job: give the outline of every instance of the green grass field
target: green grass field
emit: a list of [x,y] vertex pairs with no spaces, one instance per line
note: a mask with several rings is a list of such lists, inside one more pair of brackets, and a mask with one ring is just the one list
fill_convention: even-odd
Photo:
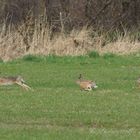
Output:
[[[26,91],[16,85],[12,86],[0,86],[0,140],[50,140],[119,140],[140,140],[140,90],[136,85],[136,80],[140,75],[140,57],[134,55],[128,56],[116,56],[108,54],[102,57],[97,56],[97,57],[90,55],[90,57],[85,56],[73,57],[53,57],[55,56],[43,57],[27,56],[22,59],[6,63],[0,62],[0,70],[1,76],[18,75],[22,75],[29,86],[30,85],[35,91]],[[99,88],[90,92],[81,91],[75,82],[80,73],[84,74],[85,79],[91,79],[95,80]]]

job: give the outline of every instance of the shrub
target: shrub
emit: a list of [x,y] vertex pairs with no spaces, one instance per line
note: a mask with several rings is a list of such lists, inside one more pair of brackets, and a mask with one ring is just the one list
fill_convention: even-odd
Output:
[[90,52],[89,51],[88,56],[91,58],[98,58],[100,56],[98,52],[94,51]]

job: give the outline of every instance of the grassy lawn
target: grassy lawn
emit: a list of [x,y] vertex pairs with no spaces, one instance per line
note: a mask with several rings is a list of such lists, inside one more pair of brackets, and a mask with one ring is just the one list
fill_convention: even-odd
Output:
[[[39,57],[27,56],[22,59],[4,63],[0,62],[0,72],[2,76],[17,75],[22,75],[27,82],[35,91],[26,91],[17,86],[0,86],[0,139],[5,140],[34,140],[38,139],[45,140],[94,140],[92,139],[101,140],[99,139],[108,140],[140,140],[140,90],[136,85],[136,80],[140,75],[140,57],[132,55],[130,56],[122,56],[106,55],[103,57],[94,57],[89,57],[55,57],[51,56],[47,57]],[[84,75],[85,79],[91,79],[95,80],[99,88],[90,92],[81,91],[75,81],[81,72]]]

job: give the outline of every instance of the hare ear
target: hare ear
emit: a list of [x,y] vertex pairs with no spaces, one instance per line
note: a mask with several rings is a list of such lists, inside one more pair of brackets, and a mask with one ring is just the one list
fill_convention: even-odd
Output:
[[23,79],[22,76],[19,75],[17,78],[19,80]]
[[21,76],[17,76],[17,80],[20,80],[21,78]]
[[17,78],[22,78],[21,75],[18,75]]
[[19,76],[18,75],[17,80],[19,80],[23,83],[25,83],[25,82],[21,76]]

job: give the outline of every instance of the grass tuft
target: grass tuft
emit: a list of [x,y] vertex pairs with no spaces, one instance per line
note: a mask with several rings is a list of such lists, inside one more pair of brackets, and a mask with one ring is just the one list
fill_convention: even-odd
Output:
[[39,56],[31,55],[27,55],[22,58],[25,62],[26,61],[39,62],[43,60],[43,56]]
[[103,58],[108,59],[108,58],[112,58],[116,57],[116,55],[112,53],[105,53],[104,55],[103,53]]
[[95,51],[92,51],[88,53],[88,56],[91,58],[96,58],[100,57],[99,53]]

